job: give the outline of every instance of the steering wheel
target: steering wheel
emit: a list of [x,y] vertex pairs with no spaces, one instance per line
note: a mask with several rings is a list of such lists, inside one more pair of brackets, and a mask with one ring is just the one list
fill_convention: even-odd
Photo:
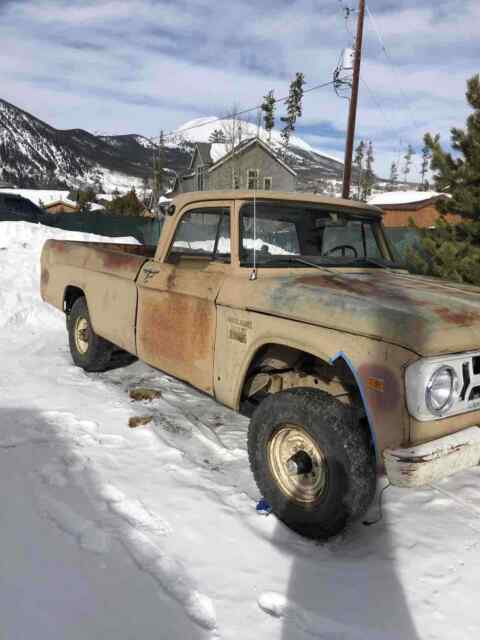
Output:
[[336,251],[340,250],[342,253],[342,257],[346,257],[346,250],[351,250],[349,251],[353,252],[355,258],[358,258],[358,252],[357,250],[354,246],[346,244],[341,244],[343,245],[338,245],[334,247],[333,247],[324,253],[323,255],[327,256]]

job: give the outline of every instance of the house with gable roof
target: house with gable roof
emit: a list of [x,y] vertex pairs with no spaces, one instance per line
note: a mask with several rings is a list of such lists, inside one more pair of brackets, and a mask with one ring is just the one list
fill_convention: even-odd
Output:
[[210,190],[228,190],[232,189],[255,190],[296,191],[296,172],[278,157],[268,144],[256,137],[241,141],[233,150],[229,150],[229,145],[222,143],[197,143],[187,172],[176,180],[174,192],[179,193]]

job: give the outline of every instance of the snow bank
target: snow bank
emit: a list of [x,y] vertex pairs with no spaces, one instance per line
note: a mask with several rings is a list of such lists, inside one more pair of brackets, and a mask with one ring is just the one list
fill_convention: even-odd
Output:
[[45,241],[51,238],[58,239],[100,242],[136,243],[130,238],[108,238],[91,234],[72,232],[25,222],[0,222],[0,328],[10,324],[19,327],[26,325],[43,328],[64,325],[64,318],[62,314],[42,301],[40,295],[40,254]]

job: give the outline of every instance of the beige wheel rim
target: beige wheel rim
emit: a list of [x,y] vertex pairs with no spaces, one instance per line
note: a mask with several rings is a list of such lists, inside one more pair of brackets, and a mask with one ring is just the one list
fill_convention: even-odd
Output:
[[90,332],[89,323],[87,319],[83,317],[80,317],[76,319],[74,331],[75,343],[76,348],[79,353],[84,354],[87,352],[89,344],[89,336]]
[[290,498],[302,504],[314,503],[324,494],[327,484],[327,474],[328,470],[324,454],[316,442],[303,428],[292,425],[285,425],[273,434],[267,446],[267,456],[271,472],[282,491]]

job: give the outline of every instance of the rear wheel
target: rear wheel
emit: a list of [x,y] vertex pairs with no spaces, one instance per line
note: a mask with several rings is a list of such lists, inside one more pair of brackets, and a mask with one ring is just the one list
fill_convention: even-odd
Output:
[[270,504],[274,513],[292,529],[309,538],[326,539],[341,532],[348,522],[361,516],[369,506],[375,494],[376,484],[375,460],[369,435],[361,425],[354,423],[352,410],[327,393],[311,388],[297,388],[271,395],[263,401],[253,414],[249,429],[248,445],[250,464],[260,491]]
[[67,325],[69,337],[69,344],[73,362],[80,367],[87,371],[105,371],[110,362],[114,348],[114,345],[97,335],[93,330],[91,323],[87,305],[85,298],[81,297],[76,300],[72,307],[67,319]]

